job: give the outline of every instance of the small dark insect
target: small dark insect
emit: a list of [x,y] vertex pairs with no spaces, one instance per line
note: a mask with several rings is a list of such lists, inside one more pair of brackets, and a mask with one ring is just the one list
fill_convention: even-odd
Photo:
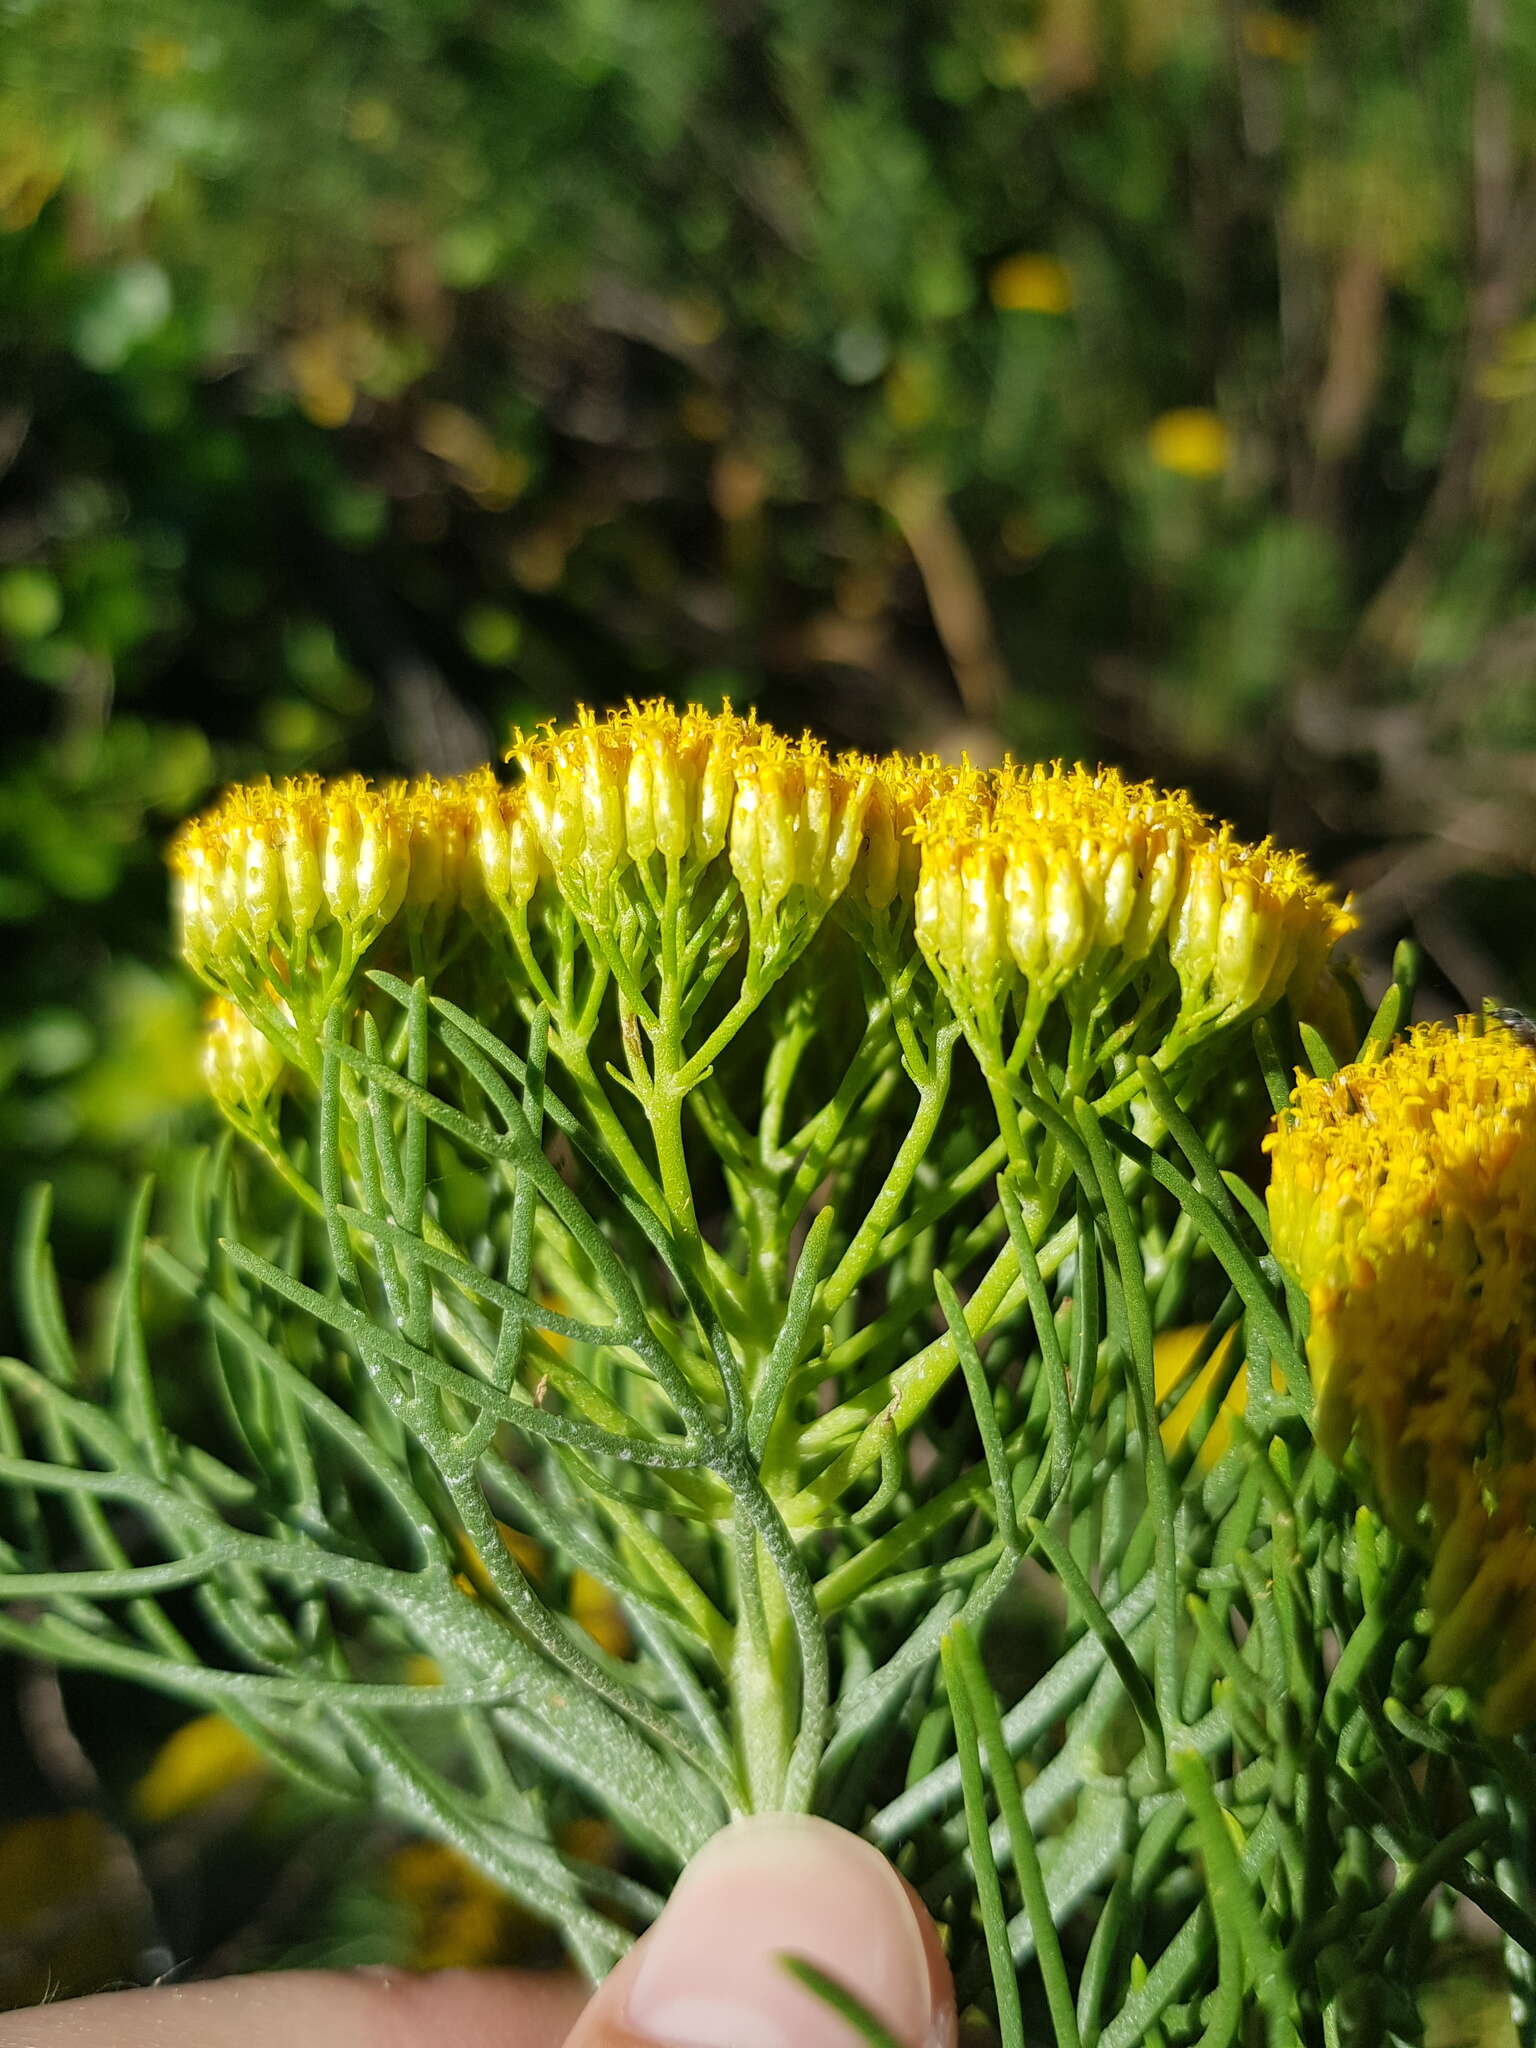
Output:
[[1522,1011],[1512,1007],[1489,1004],[1487,1008],[1488,1016],[1506,1028],[1526,1050],[1536,1053],[1536,1021]]

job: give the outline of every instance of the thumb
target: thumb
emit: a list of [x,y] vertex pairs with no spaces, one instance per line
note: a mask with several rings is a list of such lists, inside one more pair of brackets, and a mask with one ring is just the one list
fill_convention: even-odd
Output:
[[714,1837],[688,1867],[661,1917],[599,1989],[570,2036],[566,2048],[856,2048],[859,2037],[850,2024],[785,1970],[785,1956],[804,1959],[845,1989],[905,2048],[954,2048],[956,2025],[953,1985],[932,1921],[907,1884],[872,1845],[819,1818],[773,1815],[739,1821]]

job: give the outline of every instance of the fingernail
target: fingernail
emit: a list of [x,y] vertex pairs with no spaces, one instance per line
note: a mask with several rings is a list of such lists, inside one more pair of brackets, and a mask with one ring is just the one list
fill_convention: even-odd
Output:
[[911,1896],[891,1865],[870,1844],[822,1820],[799,1816],[762,1816],[736,1823],[714,1838],[688,1867],[661,1919],[643,1944],[628,1992],[626,2022],[636,2035],[659,2048],[849,2048],[849,2024],[784,1969],[786,1955],[809,1961],[854,1996],[906,2048],[940,2048],[951,2037],[948,2001],[936,1987],[926,1938]]

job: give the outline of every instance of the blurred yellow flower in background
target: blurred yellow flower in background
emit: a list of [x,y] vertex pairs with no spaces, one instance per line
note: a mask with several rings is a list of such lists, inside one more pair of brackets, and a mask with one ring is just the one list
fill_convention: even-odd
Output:
[[123,1845],[99,1813],[79,1809],[23,1819],[0,1830],[0,2010],[94,1990],[133,1968],[132,1928],[122,1909],[121,1878],[127,1858]]
[[1231,434],[1219,414],[1203,407],[1173,409],[1158,416],[1147,430],[1147,448],[1154,464],[1165,471],[1190,478],[1210,479],[1224,475],[1231,457]]
[[[1182,1449],[1199,1414],[1231,1367],[1236,1330],[1221,1338],[1160,1425],[1165,1450],[1171,1457]],[[1156,1394],[1160,1405],[1179,1384],[1207,1335],[1208,1325],[1194,1325],[1165,1331],[1155,1340],[1154,1361]],[[1211,1469],[1231,1445],[1233,1422],[1244,1414],[1246,1404],[1247,1376],[1239,1367],[1227,1390],[1194,1460],[1201,1471]]]
[[151,1824],[164,1824],[209,1801],[233,1785],[252,1780],[267,1770],[266,1760],[247,1736],[223,1715],[212,1713],[196,1717],[177,1729],[160,1748],[149,1768],[134,1789],[133,1804],[140,1817]]
[[1242,17],[1242,36],[1245,47],[1255,56],[1275,62],[1298,64],[1307,58],[1316,39],[1316,30],[1313,24],[1281,11],[1255,8]]
[[410,1929],[406,1957],[408,1967],[423,1971],[484,1966],[505,1959],[516,1933],[527,1926],[526,1918],[502,1892],[456,1851],[437,1842],[421,1841],[406,1844],[391,1857],[388,1870],[388,1891],[406,1910]]
[[1004,259],[995,266],[990,275],[989,290],[992,302],[998,310],[1008,312],[1028,312],[1059,316],[1072,309],[1075,297],[1071,272],[1059,258],[1043,252],[1022,252]]

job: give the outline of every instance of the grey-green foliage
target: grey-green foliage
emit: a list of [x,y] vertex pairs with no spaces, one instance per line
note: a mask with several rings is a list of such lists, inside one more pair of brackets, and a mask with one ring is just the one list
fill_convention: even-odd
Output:
[[[727,1329],[730,1229],[711,1253],[664,1224],[560,1090],[540,1011],[512,1046],[453,1004],[380,975],[361,1030],[328,1030],[320,1098],[289,1134],[295,1173],[288,1190],[255,1187],[227,1144],[206,1158],[152,1235],[147,1189],[128,1220],[106,1358],[98,1369],[76,1356],[45,1249],[46,1203],[32,1207],[19,1289],[35,1364],[4,1363],[2,1642],[58,1663],[116,1674],[230,1715],[274,1761],[332,1799],[367,1803],[454,1846],[562,1933],[587,1971],[607,1968],[689,1855],[729,1816],[763,1803],[808,1806],[861,1830],[896,1858],[946,1927],[962,1996],[992,2009],[1006,2042],[1224,2044],[1257,2027],[1271,2042],[1415,2038],[1418,1992],[1463,1897],[1499,1928],[1526,2032],[1535,1937],[1526,1851],[1536,1778],[1528,1745],[1483,1743],[1462,1699],[1419,1680],[1421,1571],[1312,1445],[1293,1313],[1244,1184],[1220,1168],[1168,1087],[1148,1068],[1142,1134],[1084,1104],[1038,1105],[1071,1167],[1051,1238],[1037,1248],[1005,1181],[995,1208],[962,1170],[910,1192],[930,1281],[925,1307],[899,1255],[876,1268],[885,1315],[825,1317],[826,1286],[859,1229],[828,1207],[784,1269],[774,1328]],[[1243,1419],[1216,1385],[1182,1438],[1155,1431],[1154,1336],[1204,1299],[1214,1328],[1242,1331]],[[934,1331],[949,1326],[956,1375],[916,1436],[859,1420],[858,1387]],[[814,1390],[854,1345],[842,1387],[870,1462],[845,1496],[815,1492],[833,1451]],[[977,1338],[958,1292],[1001,1237],[1021,1260],[1016,1303]],[[632,1636],[626,1656],[572,1624],[563,1589],[577,1569],[608,1586]],[[598,1812],[628,1845],[621,1872],[561,1852],[563,1822]],[[1015,1655],[1023,1581],[1061,1608],[1043,1655]],[[800,1491],[762,1476],[785,1457],[785,1418],[797,1431]],[[542,1567],[503,1542],[500,1519],[540,1545]],[[1233,1441],[1214,1463],[1202,1452],[1219,1413]]]

